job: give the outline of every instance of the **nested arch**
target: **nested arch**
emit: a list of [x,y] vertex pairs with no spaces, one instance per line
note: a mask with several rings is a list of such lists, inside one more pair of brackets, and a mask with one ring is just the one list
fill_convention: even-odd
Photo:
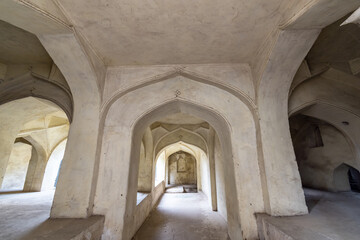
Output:
[[208,154],[208,147],[206,142],[204,138],[200,135],[194,132],[187,130],[183,128],[180,128],[168,133],[161,138],[159,140],[156,144],[155,146],[155,150],[154,155],[156,156],[163,149],[167,146],[175,143],[181,141],[194,145],[201,149],[207,154]]
[[[175,76],[174,78],[148,85],[121,96],[112,104],[107,113],[103,118],[104,124],[101,156],[100,160],[99,177],[95,205],[95,214],[105,214],[111,209],[111,216],[105,221],[105,234],[112,234],[117,235],[124,230],[124,238],[128,239],[131,235],[131,220],[136,202],[136,190],[138,162],[136,158],[139,154],[141,138],[147,126],[156,121],[168,115],[178,113],[185,113],[202,119],[208,122],[216,131],[220,140],[226,164],[226,178],[227,204],[231,206],[228,217],[229,233],[234,238],[241,238],[241,228],[239,224],[241,218],[244,225],[244,237],[252,237],[257,236],[257,228],[254,213],[263,211],[262,189],[257,154],[256,131],[253,116],[247,105],[242,102],[239,98],[217,87],[189,79],[182,76]],[[110,203],[119,198],[123,199],[122,208],[112,209]],[[110,192],[104,192],[112,186],[117,189]],[[115,175],[128,176],[117,179]],[[241,215],[238,209],[242,208]],[[240,183],[245,183],[240,187]],[[251,173],[251,177],[247,176]]]

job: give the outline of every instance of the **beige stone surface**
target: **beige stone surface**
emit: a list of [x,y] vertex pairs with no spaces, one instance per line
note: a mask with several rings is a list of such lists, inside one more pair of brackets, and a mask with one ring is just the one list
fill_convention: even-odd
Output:
[[[231,239],[259,239],[259,233],[255,213],[265,213],[275,216],[305,215],[308,211],[301,184],[326,178],[326,186],[330,188],[331,173],[324,162],[329,162],[333,169],[342,157],[347,164],[358,165],[360,160],[359,104],[358,37],[359,29],[357,25],[359,0],[267,0],[241,1],[229,0],[172,1],[86,0],[2,0],[0,4],[0,147],[0,176],[2,180],[15,139],[30,143],[33,147],[24,190],[40,190],[47,159],[58,143],[68,138],[51,213],[52,218],[87,218],[94,214],[106,216],[101,239],[131,239],[157,202],[170,178],[172,166],[167,160],[171,154],[181,151],[192,154],[196,161],[196,183],[200,194],[204,194],[203,205],[217,211],[226,224],[223,229]],[[326,122],[321,128],[326,146],[322,149],[310,150],[309,158],[319,169],[317,176],[311,180],[294,153],[291,133],[300,130],[289,123],[289,116],[294,117],[300,115]],[[137,191],[146,192],[146,197],[137,204]],[[334,150],[347,148],[340,154]]]

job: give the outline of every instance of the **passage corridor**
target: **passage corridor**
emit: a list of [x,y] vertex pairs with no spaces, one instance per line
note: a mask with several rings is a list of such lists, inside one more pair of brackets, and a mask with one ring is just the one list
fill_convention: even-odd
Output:
[[227,233],[227,227],[226,223],[220,214],[211,210],[206,196],[202,193],[165,193],[162,197],[157,207],[153,210],[148,218],[141,227],[134,237],[135,240],[217,240],[224,240],[229,239]]

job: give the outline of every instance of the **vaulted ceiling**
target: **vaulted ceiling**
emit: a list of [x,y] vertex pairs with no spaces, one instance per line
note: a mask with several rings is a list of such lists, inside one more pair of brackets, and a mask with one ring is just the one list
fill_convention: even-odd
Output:
[[259,48],[274,28],[278,25],[282,13],[280,9],[283,3],[287,4],[292,1],[274,0],[196,0],[152,0],[148,1],[134,0],[57,0],[68,17],[90,43],[96,52],[103,58],[106,65],[129,65],[203,63],[227,63],[250,62]]

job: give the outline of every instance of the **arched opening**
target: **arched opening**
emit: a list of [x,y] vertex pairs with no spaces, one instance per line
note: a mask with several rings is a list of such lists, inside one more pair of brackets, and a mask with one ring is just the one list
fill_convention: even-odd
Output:
[[22,142],[18,141],[20,142],[15,142],[11,151],[6,169],[4,178],[3,182],[1,186],[1,191],[22,191],[24,187],[26,176],[27,171],[32,152],[32,148],[31,144]]
[[[163,82],[156,82],[128,93],[114,101],[108,109],[104,118],[104,130],[100,163],[100,170],[94,211],[98,214],[105,214],[104,209],[111,209],[112,215],[124,216],[123,219],[106,217],[104,236],[118,236],[113,227],[116,226],[126,239],[131,238],[143,222],[147,214],[139,215],[141,208],[151,209],[152,204],[156,202],[157,197],[161,196],[165,184],[159,184],[152,189],[150,200],[144,199],[140,204],[136,205],[138,179],[141,144],[145,132],[149,128],[152,133],[155,146],[163,135],[174,130],[180,122],[170,124],[165,122],[165,118],[178,114],[184,114],[201,120],[197,133],[201,135],[206,133],[204,138],[209,140],[210,150],[207,154],[215,174],[211,174],[216,184],[210,185],[212,195],[216,194],[218,201],[217,207],[218,212],[227,223],[228,233],[232,238],[237,239],[253,234],[257,235],[256,221],[254,217],[255,209],[263,209],[262,191],[257,156],[255,126],[251,113],[246,105],[238,97],[231,94],[226,94],[222,89],[178,75],[170,80],[165,80],[175,92],[181,91],[181,97],[174,96],[170,90],[158,95],[158,98],[151,97],[160,90]],[[121,182],[115,178],[110,179],[111,173],[116,166],[115,160],[120,157],[125,160],[121,164],[127,163],[128,168],[117,168],[120,175],[128,176],[128,182]],[[107,203],[114,198],[119,195],[121,201],[119,206],[125,206],[116,209]],[[222,101],[240,103],[240,108],[223,108]],[[114,184],[118,184],[117,188],[105,195],[100,192]],[[216,101],[208,100],[210,90],[214,94],[220,94]],[[155,165],[156,153],[154,153],[153,162],[153,186],[155,186]],[[194,103],[191,87],[202,90],[196,93],[197,98]],[[134,104],[133,112],[124,111],[130,107],[124,102]],[[236,136],[237,147],[234,146],[232,140]],[[248,177],[249,169],[253,171],[251,179]],[[185,139],[185,135],[180,134],[175,137]],[[187,86],[186,90],[177,90],[182,86]],[[240,218],[244,220],[242,224],[238,224]],[[139,94],[143,96],[143,99],[136,98]],[[245,194],[250,188],[252,194]],[[240,187],[242,181],[248,182]],[[207,208],[211,211],[211,207],[206,203]],[[235,175],[234,171],[243,172]],[[248,144],[249,140],[254,144]],[[238,210],[242,205],[242,211]],[[188,126],[193,131],[192,126]],[[216,190],[212,187],[216,185]],[[192,125],[184,123],[183,125]],[[238,136],[247,136],[243,138]]]
[[[7,190],[13,190],[29,192],[38,192],[49,188],[43,187],[45,171],[49,162],[53,162],[52,154],[54,150],[63,139],[67,137],[69,129],[69,123],[66,113],[59,107],[48,101],[32,97],[28,97],[10,102],[1,105],[1,119],[5,127],[1,129],[2,138],[6,138],[2,145],[2,159],[1,166],[2,182],[1,187],[2,191]],[[59,144],[62,148],[62,153],[65,149],[65,144]]]
[[167,158],[168,173],[167,174],[168,178],[167,180],[168,188],[172,188],[175,187],[180,186],[182,190],[181,192],[186,192],[185,185],[191,185],[187,188],[194,188],[196,192],[197,177],[196,170],[196,160],[194,156],[186,152],[182,151],[177,151],[179,152],[174,153]]
[[356,165],[357,163],[356,155],[354,153],[351,142],[347,136],[336,127],[320,119],[300,114],[290,117],[290,125],[292,132],[292,136],[295,153],[303,186],[309,188],[318,189],[328,191],[344,191],[344,184],[339,180],[335,180],[340,176],[345,177],[348,183],[347,170],[343,172],[342,167],[339,167],[340,164],[345,163],[349,165]]
[[356,169],[352,167],[349,167],[348,174],[347,172],[350,185],[352,191],[359,192],[360,192],[360,172]]
[[[176,235],[178,231],[184,231],[178,227],[184,219],[189,221],[191,227],[201,229],[203,224],[207,225],[208,229],[215,229],[217,226],[217,232],[211,234],[220,239],[227,238],[227,228],[226,224],[227,208],[220,208],[218,212],[212,212],[212,200],[217,198],[216,190],[212,191],[212,187],[216,188],[216,180],[220,183],[225,184],[224,174],[216,178],[215,174],[211,180],[210,171],[215,172],[215,169],[211,169],[208,156],[202,149],[209,149],[206,142],[202,145],[204,139],[213,137],[217,137],[212,128],[207,122],[186,112],[178,112],[180,113],[160,114],[162,115],[155,114],[151,119],[157,120],[154,122],[150,122],[149,127],[145,127],[147,132],[150,127],[154,141],[153,150],[153,183],[153,195],[152,202],[156,203],[164,191],[165,193],[160,199],[151,216],[137,232],[134,237],[141,239],[146,236],[155,239],[159,237],[162,231],[163,225],[153,226],[154,222],[158,221],[157,217],[160,210],[164,218],[174,218],[169,222],[173,222],[172,231],[168,237],[174,234]],[[135,211],[135,221],[139,229],[142,222],[141,216],[137,215],[143,209],[150,204],[146,204],[148,197],[143,197],[139,203],[139,192],[137,195],[137,205]],[[143,136],[140,147],[139,175],[144,163],[141,159],[145,151],[143,146],[144,138]],[[204,236],[206,230],[196,233],[188,229],[193,235],[189,234],[189,238]],[[222,207],[226,204],[226,196],[224,192],[220,193]],[[205,214],[211,216],[208,220],[202,221],[198,217]],[[213,165],[214,168],[223,165],[218,158],[219,163]],[[196,210],[190,206],[199,206]],[[200,138],[199,133],[203,134],[204,138]],[[216,199],[215,204],[214,210],[217,210]],[[183,214],[188,214],[185,219]],[[186,197],[183,195],[191,193]],[[140,179],[138,176],[138,186]]]
[[65,151],[67,140],[68,139],[65,139],[58,144],[52,152],[47,163],[45,171],[41,190],[43,191],[50,190],[54,190],[56,187],[60,169],[63,158]]
[[350,191],[359,192],[360,188],[360,175],[359,171],[355,168],[350,166],[350,165],[344,163],[335,168],[333,174],[333,179],[336,191],[342,192],[346,191]]

